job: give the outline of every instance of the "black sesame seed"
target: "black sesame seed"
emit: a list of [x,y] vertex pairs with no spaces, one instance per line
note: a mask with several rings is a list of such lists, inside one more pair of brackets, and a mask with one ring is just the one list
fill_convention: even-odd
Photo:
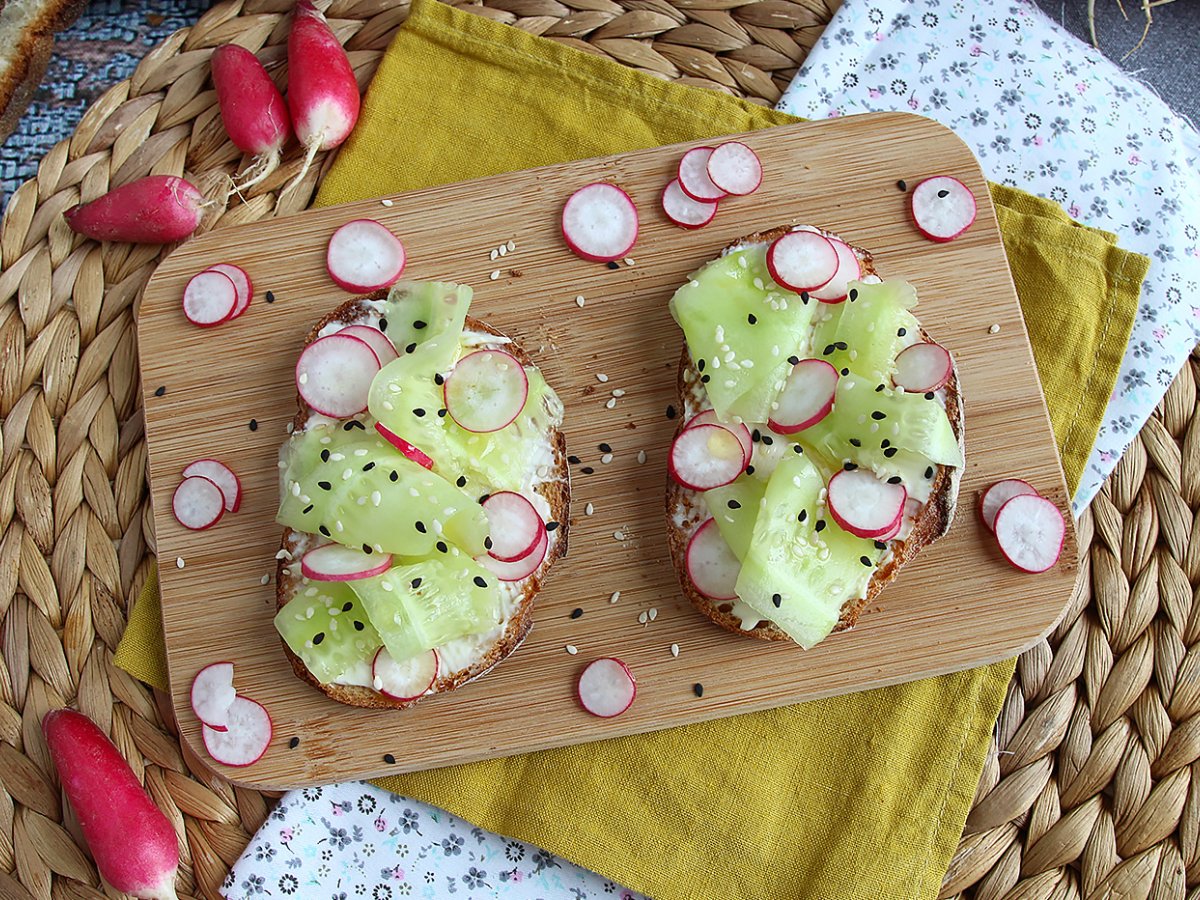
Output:
[[895,456],[898,452],[898,448],[893,447],[889,447],[884,449],[884,456],[889,459]]
[[824,530],[826,526],[826,521],[822,519],[815,522],[815,531],[820,532]]
[[882,420],[886,418],[886,414],[881,411],[877,410],[871,413],[871,418],[877,421]]
[[803,455],[803,447],[799,444],[793,444],[793,450],[796,454]]
[[760,441],[762,436],[760,431],[757,428],[752,431],[752,442],[756,443]]
[[486,580],[480,576],[475,576],[473,579],[473,583],[477,586],[481,588],[485,588],[488,586]]
[[438,551],[442,553],[448,553],[448,547],[446,543],[442,541],[438,541],[435,546]]
[[701,382],[705,384],[709,383],[711,379],[709,375],[705,374],[705,375],[701,376]]
[[883,448],[888,448],[891,444],[890,440],[885,438],[882,441],[880,446]]
[[353,605],[354,605],[352,601],[348,601],[342,605],[342,612],[347,612],[353,609]]
[[787,361],[794,366],[798,364],[800,360],[798,356],[794,355],[789,356]]
[[368,555],[374,552],[373,548],[367,543],[363,543],[362,546],[363,552]]
[[761,436],[761,441],[764,445],[769,446],[773,444],[773,438],[770,436],[765,434]]
[[272,303],[276,300],[274,293],[268,289],[265,294],[265,299],[267,303]]
[[876,549],[883,550],[887,548],[887,544],[878,540],[876,540],[873,542]]
[[365,625],[362,621],[358,620],[354,620],[353,624],[356,631],[361,631],[365,629]]
[[898,337],[904,337],[907,333],[907,329],[903,327],[900,327],[897,332]]
[[300,743],[300,737],[292,737],[289,741],[288,745],[289,749],[294,749],[298,747]]
[[567,462],[573,465],[578,465],[581,461],[579,457],[575,455],[570,455]]
[[875,392],[881,392],[885,390],[885,384],[880,384],[875,388]]
[[584,612],[582,608],[575,608],[570,614],[570,619],[577,619],[581,617]]
[[755,471],[754,465],[747,465],[745,471],[746,475],[753,475]]
[[494,545],[492,539],[488,535],[484,540],[484,546],[486,550],[492,549]]
[[439,418],[443,418],[447,415],[448,411],[446,408],[440,408],[437,413]]
[[848,348],[847,342],[843,341],[838,341],[833,345],[839,350],[846,351]]
[[327,481],[319,481],[318,485],[322,490],[329,491],[331,490],[331,483]]
[[353,420],[349,423],[352,428],[357,428],[361,430],[366,430],[366,425],[361,421],[357,420]]
[[353,429],[353,421],[348,421],[343,424],[343,430],[347,432]]
[[703,696],[704,689],[702,683],[695,683],[693,686],[693,691],[695,696],[699,697]]
[[848,299],[852,302],[856,301],[857,297],[858,297],[858,293],[857,289],[851,289],[848,294]]
[[869,567],[874,565],[872,561],[868,556],[864,555],[865,556],[860,557],[860,562],[865,566]]
[[900,476],[893,476],[887,479],[888,484],[896,485],[900,484],[902,480]]
[[944,189],[938,191],[937,194],[938,197],[943,199],[949,196],[949,191]]
[[845,471],[854,471],[858,468],[857,464],[849,461],[845,462],[843,467]]
[[415,590],[420,587],[422,582],[422,578],[418,577],[412,580],[410,584],[411,589]]
[[931,465],[925,471],[924,475],[926,479],[932,479],[934,475],[934,469]]
[[490,497],[490,493],[485,493],[479,497],[478,501],[481,505],[487,502]]
[[251,419],[248,424],[249,430],[253,432],[258,430],[258,423],[256,419]]
[[394,469],[389,475],[389,480],[393,482],[398,481],[398,473]]
[[412,342],[405,347],[405,352],[409,354],[413,353],[415,350],[417,345],[416,342]]
[[923,397],[927,400],[934,400],[936,395],[932,392],[926,392]]
[[314,509],[314,505],[310,503],[302,512],[302,514],[309,514]]
[[415,528],[418,532],[423,534],[427,533],[427,527],[422,521],[418,520],[414,524]]
[[435,384],[440,386],[444,384],[445,378],[439,373],[435,373],[434,380]]
[[610,261],[606,263],[608,270],[619,270],[620,268],[619,264],[614,261]]
[[603,453],[609,453],[613,451],[610,445],[602,442],[598,446],[599,451]]
[[748,314],[747,318],[749,325],[755,325],[757,322],[757,317],[753,314]]
[[154,394],[157,397],[161,397],[165,395],[166,391],[166,386],[160,386],[155,389]]
[[840,371],[841,376],[845,376],[849,375],[849,371],[848,367],[843,367]]
[[855,447],[861,447],[862,445],[860,440],[856,438],[850,438],[849,441],[850,444]]
[[677,414],[675,407],[672,405],[668,405],[666,409],[666,417],[669,419],[674,419]]
[[907,183],[902,179],[896,182],[897,187],[901,192],[907,191]]
[[741,504],[736,500],[731,499],[727,503],[728,508],[734,510],[741,508]]
[[807,304],[810,299],[809,295],[807,291],[801,291],[799,295],[801,300],[803,304]]
[[423,417],[426,415],[426,411],[422,408],[415,408],[412,413],[418,417]]
[[320,632],[313,636],[312,641],[314,645],[318,645],[324,641],[325,637],[325,632]]
[[704,371],[706,365],[706,361],[703,357],[697,360],[697,368],[700,372]]
[[467,478],[464,476],[460,476],[456,481],[456,486],[460,488],[464,487],[467,482]]
[[594,473],[594,468],[590,466],[585,466],[580,469],[582,474],[589,475]]
[[421,330],[427,327],[427,323],[421,320],[416,320],[413,324],[414,329]]
[[386,332],[388,325],[388,321],[385,317],[381,317],[379,321],[378,327],[381,332]]
[[390,765],[395,764],[396,760],[392,754],[388,753],[389,754],[384,754],[383,758],[384,762]]
[[320,457],[323,462],[328,462],[330,458],[330,451],[327,449],[323,449],[321,452]]
[[822,355],[825,356],[831,355],[835,351],[836,347],[835,344],[828,344],[824,349]]
[[362,471],[367,472],[371,470],[376,467],[376,463],[373,461],[369,462],[363,466]]
[[551,520],[546,523],[545,527],[548,532],[556,530],[560,526],[558,521]]
[[772,600],[773,604],[776,608],[780,608],[782,603],[782,596],[778,593],[774,593],[772,596]]
[[329,530],[326,526],[322,524],[318,529],[321,534],[327,537],[331,537],[331,534]]
[[808,515],[807,510],[801,510],[797,517],[797,521],[802,523],[807,520]]

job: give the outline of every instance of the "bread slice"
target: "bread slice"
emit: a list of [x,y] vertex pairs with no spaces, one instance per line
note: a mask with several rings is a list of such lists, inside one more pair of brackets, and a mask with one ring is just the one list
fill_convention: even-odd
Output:
[[[532,576],[517,584],[520,595],[502,633],[481,655],[465,668],[440,673],[431,690],[420,698],[405,701],[389,697],[364,686],[320,683],[281,638],[281,643],[296,676],[338,702],[359,707],[405,709],[431,695],[450,691],[484,675],[518,648],[532,629],[534,600],[555,561],[566,555],[568,543],[570,486],[564,434],[556,428],[547,438],[552,444],[554,466],[551,475],[535,487],[550,507],[552,520],[560,526],[549,533],[550,543],[544,562]],[[276,607],[280,610],[305,583],[299,572],[300,541],[305,537],[285,529],[280,548],[286,552],[277,567]],[[383,299],[388,292],[384,291],[344,303],[319,321],[306,336],[305,345],[316,340],[321,330],[332,323],[350,324],[371,315],[365,300]],[[534,364],[523,348],[486,323],[468,316],[465,323],[466,330],[495,336],[495,343],[481,343],[480,348],[501,349],[513,355],[526,367]],[[301,429],[309,419],[310,409],[298,394],[298,411],[293,421],[295,430]]]
[[[741,628],[741,618],[733,614],[734,601],[713,601],[698,592],[687,575],[686,550],[691,537],[710,514],[700,492],[683,487],[667,476],[666,515],[669,550],[682,592],[699,611],[728,631],[765,641],[790,641],[790,637],[775,624],[764,620],[751,629]],[[846,602],[833,632],[846,631],[854,626],[863,610],[921,550],[947,533],[953,520],[961,475],[960,469],[938,465],[930,497],[915,518],[913,529],[905,539],[891,542],[892,557],[874,572],[865,597]],[[678,369],[677,388],[681,412],[676,436],[691,418],[707,406],[704,389],[685,342]],[[960,447],[964,449],[964,417],[956,367],[946,389],[946,411]],[[780,227],[749,235],[730,244],[726,252],[751,244],[770,242],[791,230],[791,226]],[[850,245],[859,259],[864,276],[878,277],[870,251]],[[922,328],[922,338],[931,339]]]
[[0,3],[0,140],[7,138],[16,128],[44,75],[53,49],[55,33],[69,26],[87,5],[86,0],[9,0]]

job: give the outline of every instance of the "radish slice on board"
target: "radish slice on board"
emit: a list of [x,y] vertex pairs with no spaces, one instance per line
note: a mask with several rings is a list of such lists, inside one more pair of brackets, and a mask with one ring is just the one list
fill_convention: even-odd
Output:
[[222,263],[211,266],[205,271],[219,272],[229,278],[234,284],[237,296],[236,304],[229,318],[233,319],[239,317],[249,307],[253,294],[253,284],[247,272],[239,266],[232,264]]
[[319,413],[336,418],[345,418],[361,412],[367,408],[369,391],[373,378],[380,368],[379,359],[369,345],[360,339],[338,332],[319,339],[308,345],[299,357],[296,368],[296,381],[299,393],[306,403]]
[[378,433],[409,459],[428,469],[433,470],[434,460],[418,448],[389,430],[380,423],[376,422],[375,427]]
[[564,240],[571,251],[582,258],[592,261],[605,262],[621,259],[633,248],[638,235],[638,215],[636,207],[627,193],[615,185],[599,182],[584,186],[571,195],[564,205],[561,216],[561,228]]
[[906,489],[900,484],[892,484],[881,480],[868,470],[855,469],[838,471],[828,482],[828,508],[835,521],[846,531],[856,536],[866,538],[878,538],[891,532],[901,520],[907,495]]
[[203,724],[216,731],[223,731],[227,730],[230,709],[237,696],[233,683],[234,667],[232,662],[217,662],[204,667],[198,672],[193,681],[190,694],[190,701],[193,712]]
[[636,681],[627,666],[617,658],[601,658],[590,663],[580,675],[577,688],[579,701],[586,711],[599,717],[611,718],[620,714],[631,706],[636,696]]
[[688,544],[686,554],[686,564],[688,576],[696,590],[704,596],[716,600],[736,600],[735,585],[742,566],[721,534],[714,518],[708,518],[694,534]]
[[226,731],[218,731],[207,726],[202,727],[203,740],[207,751],[214,760],[232,767],[245,767],[251,765],[264,755],[270,743],[273,731],[272,721],[265,708],[254,700],[238,695],[230,706]]
[[538,570],[545,558],[548,550],[549,540],[549,533],[543,528],[541,537],[531,553],[514,562],[503,562],[498,560],[486,553],[475,558],[476,562],[496,575],[499,580],[505,582],[519,582],[532,575]]
[[938,344],[930,342],[922,342],[911,345],[898,354],[896,360],[896,370],[893,376],[893,383],[907,391],[918,393],[936,391],[945,385],[951,377],[953,368],[950,353]]
[[403,701],[414,700],[429,692],[438,676],[440,668],[440,656],[433,649],[397,663],[385,647],[380,647],[372,662],[373,687],[385,695]]
[[398,352],[389,338],[376,328],[364,325],[351,325],[335,333],[357,338],[370,346],[378,359],[381,367],[386,365],[399,356]]
[[715,410],[709,409],[696,415],[685,424],[684,430],[701,425],[712,424],[725,428],[737,437],[742,446],[744,456],[748,464],[753,453],[753,444],[752,433],[744,423],[727,423],[719,421]]
[[813,298],[828,303],[840,303],[847,297],[849,283],[861,277],[861,266],[856,254],[848,244],[836,238],[827,238],[837,252],[838,268],[836,273],[826,284],[810,293]]
[[224,496],[224,502],[225,510],[232,513],[237,512],[240,507],[242,496],[241,483],[237,476],[228,466],[215,459],[200,459],[183,469],[182,475],[185,479],[194,476],[204,477],[216,484]]
[[707,174],[716,187],[728,194],[741,196],[752,193],[760,186],[762,179],[762,167],[760,159],[752,149],[743,143],[734,141],[721,144],[713,150],[707,161]]
[[1028,483],[1019,479],[1007,479],[995,483],[985,490],[981,497],[980,509],[983,520],[988,529],[994,531],[994,525],[996,516],[1002,506],[1014,497],[1024,495],[1038,495],[1036,489]]
[[782,434],[794,434],[815,425],[827,416],[833,407],[835,392],[839,377],[837,369],[825,360],[810,358],[801,360],[795,364],[775,402],[768,423],[773,430]]
[[186,528],[193,530],[204,530],[216,524],[224,514],[227,500],[218,485],[208,478],[199,476],[191,476],[184,479],[176,489],[172,501],[172,512],[177,521]]
[[793,231],[783,235],[770,244],[766,256],[767,266],[773,280],[782,287],[795,292],[813,291],[826,285],[837,274],[839,267],[839,256],[832,242],[821,234],[808,231]]
[[489,496],[482,506],[489,524],[489,555],[502,562],[517,562],[532,553],[543,536],[545,526],[539,514],[530,501],[520,494],[512,491],[500,491]]
[[674,224],[687,229],[695,229],[705,226],[716,215],[718,203],[698,201],[690,197],[682,190],[678,179],[673,179],[663,190],[661,201],[664,212]]
[[727,192],[713,183],[708,171],[709,160],[713,152],[713,147],[698,147],[687,151],[680,160],[677,171],[677,178],[680,188],[685,195],[693,200],[701,202],[713,202],[726,196]]
[[201,327],[211,327],[226,321],[233,313],[237,305],[237,291],[233,281],[224,273],[207,270],[192,277],[185,287],[182,303],[185,316],[190,322]]
[[720,425],[706,424],[686,429],[678,434],[672,444],[668,459],[670,475],[684,487],[702,491],[730,483],[745,469],[747,462],[741,443],[732,432]]
[[920,182],[911,193],[911,215],[918,230],[928,239],[935,242],[949,242],[967,230],[976,218],[976,201],[970,189],[958,179],[948,176],[935,176]]
[[446,408],[456,423],[468,431],[482,433],[498,431],[513,422],[524,407],[528,394],[528,378],[519,360],[504,351],[494,350],[480,350],[463,357],[445,379],[443,389]]
[[1030,573],[1045,572],[1059,560],[1065,537],[1065,520],[1055,504],[1039,495],[1023,494],[1011,498],[1001,506],[994,519],[994,530],[1000,549],[1008,561],[1017,568]]
[[332,280],[344,290],[355,293],[364,293],[389,287],[398,280],[406,264],[406,252],[400,240],[380,222],[369,219],[361,219],[348,222],[336,230],[330,238],[327,251],[327,270]]
[[392,563],[392,556],[388,554],[367,553],[360,549],[343,546],[335,543],[329,543],[313,549],[305,553],[301,559],[301,572],[304,577],[318,581],[350,581],[368,578],[381,574],[389,569]]

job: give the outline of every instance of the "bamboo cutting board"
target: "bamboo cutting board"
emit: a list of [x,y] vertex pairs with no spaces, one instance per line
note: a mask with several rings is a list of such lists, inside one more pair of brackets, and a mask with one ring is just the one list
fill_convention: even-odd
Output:
[[[233,660],[238,690],[266,705],[276,725],[270,749],[253,767],[222,771],[237,783],[266,790],[402,772],[636,733],[944,673],[1016,655],[1051,629],[1068,602],[1078,568],[1073,530],[1057,567],[1041,576],[1022,575],[1004,562],[976,512],[978,492],[999,478],[1022,476],[1067,511],[1068,495],[985,180],[967,146],[941,125],[911,114],[874,114],[777,128],[741,136],[762,157],[766,179],[755,195],[725,200],[712,224],[687,232],[667,222],[657,200],[687,144],[503,175],[223,230],[188,242],[169,255],[146,287],[139,320],[145,415],[172,697],[184,739],[207,759],[187,694],[195,672],[215,660]],[[409,253],[406,279],[460,281],[476,289],[471,311],[522,342],[565,402],[568,450],[582,461],[573,467],[570,555],[555,566],[537,603],[534,632],[519,651],[484,679],[406,711],[371,711],[337,705],[293,676],[272,626],[276,550],[277,454],[295,410],[294,365],[305,334],[318,317],[349,297],[330,282],[323,266],[326,241],[337,225],[357,217],[377,218],[401,237]],[[679,593],[664,541],[663,496],[681,333],[668,315],[667,300],[686,276],[737,237],[783,223],[816,223],[872,251],[882,276],[911,280],[921,301],[916,313],[929,332],[956,355],[966,406],[967,460],[953,531],[910,564],[849,633],[832,636],[811,652],[725,633],[695,612]],[[571,191],[595,179],[620,183],[638,205],[643,228],[631,259],[615,269],[579,260],[563,248],[558,213]],[[242,477],[243,507],[207,532],[189,532],[174,521],[169,502],[185,465],[205,455],[224,460]],[[898,178],[912,185],[930,174],[955,174],[971,188],[979,204],[978,221],[950,244],[931,244],[912,228]],[[184,319],[179,302],[188,277],[219,261],[241,264],[255,281],[255,300],[242,319],[213,329],[197,329]],[[589,716],[574,701],[575,680],[586,662],[605,654],[622,657],[638,679],[638,699],[624,715],[610,721]],[[493,261],[490,252],[511,239],[516,249]],[[601,464],[601,442],[612,445],[613,461]]]

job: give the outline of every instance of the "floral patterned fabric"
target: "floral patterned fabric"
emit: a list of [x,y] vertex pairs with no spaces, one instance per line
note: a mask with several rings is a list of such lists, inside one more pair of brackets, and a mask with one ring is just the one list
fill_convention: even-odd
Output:
[[912,111],[941,121],[971,145],[990,179],[1028,190],[1061,204],[1074,219],[1115,234],[1121,247],[1150,256],[1152,263],[1117,384],[1072,505],[1078,514],[1090,501],[1158,402],[1200,336],[1200,135],[1145,87],[1045,16],[1031,2],[941,2],[937,0],[845,0],[778,105],[783,111],[813,119],[871,111]]

